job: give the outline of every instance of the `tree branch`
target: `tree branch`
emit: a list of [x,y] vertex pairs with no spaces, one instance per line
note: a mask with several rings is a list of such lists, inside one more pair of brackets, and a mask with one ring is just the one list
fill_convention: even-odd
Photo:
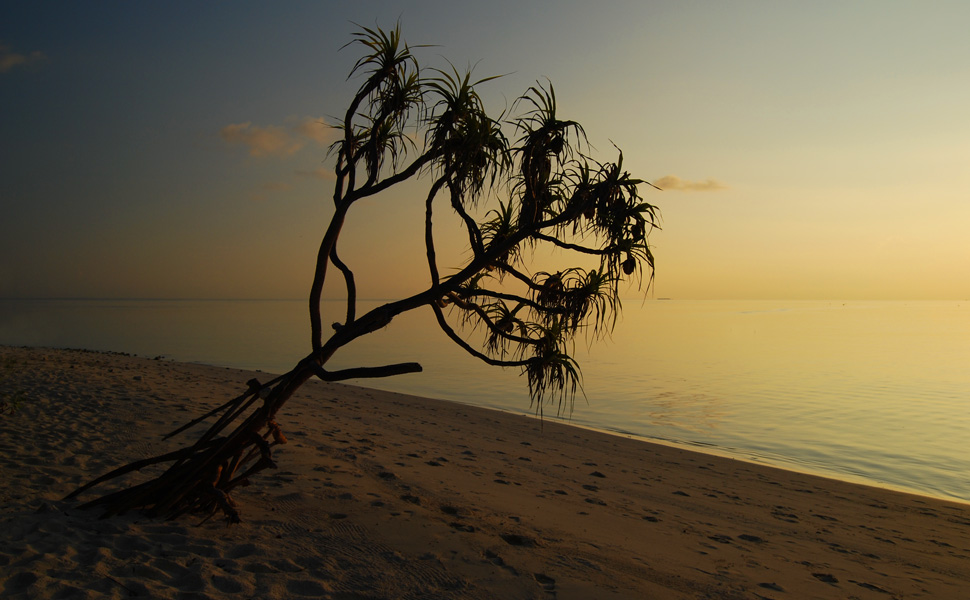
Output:
[[484,245],[480,229],[475,221],[468,214],[460,202],[460,195],[457,190],[449,186],[452,206],[464,222],[469,235],[469,239],[473,254],[477,256],[484,253]]
[[344,277],[347,289],[347,310],[345,324],[348,324],[354,321],[356,313],[356,287],[354,275],[351,269],[339,259],[335,245],[331,250],[330,255],[330,260],[342,273]]
[[363,367],[353,368],[336,371],[328,371],[317,365],[311,367],[315,375],[323,381],[332,382],[350,379],[365,378],[379,378],[393,376],[403,374],[420,372],[423,370],[422,366],[417,362],[392,364],[378,367]]
[[431,289],[436,289],[440,283],[440,279],[436,259],[435,247],[433,233],[433,205],[434,199],[440,189],[447,181],[448,175],[447,173],[437,179],[431,187],[426,200],[425,231],[425,236],[426,254],[428,262],[429,272],[432,284]]
[[536,311],[551,311],[550,307],[544,307],[529,299],[510,293],[497,292],[493,290],[482,288],[468,288],[462,287],[457,289],[455,293],[464,298],[469,298],[478,296],[503,300],[522,304]]
[[322,344],[322,321],[320,311],[320,303],[330,254],[334,247],[344,222],[349,205],[345,202],[338,202],[335,208],[335,212],[333,216],[319,248],[316,262],[314,275],[309,296],[309,307],[311,326],[311,346],[314,351],[318,351]]
[[610,254],[616,251],[613,246],[602,249],[591,248],[563,241],[558,238],[539,232],[535,232],[532,237],[544,241],[551,243],[561,248],[576,251],[582,253],[601,256]]
[[518,279],[527,285],[531,289],[539,291],[545,288],[535,283],[532,278],[520,272],[506,262],[496,262],[496,267]]
[[434,150],[428,150],[415,159],[408,167],[378,182],[360,188],[360,189],[346,195],[344,201],[350,203],[354,202],[362,198],[378,194],[391,187],[414,176],[421,168],[438,156],[438,151]]
[[533,345],[541,341],[533,338],[517,336],[507,333],[498,327],[480,305],[476,303],[466,301],[460,298],[456,292],[448,295],[458,307],[464,310],[473,312],[479,316],[489,330],[503,338],[520,344]]
[[468,353],[473,356],[492,366],[513,367],[524,367],[535,362],[534,358],[515,361],[508,361],[495,359],[486,355],[470,346],[464,339],[455,332],[447,322],[440,308],[436,304],[432,304],[438,323],[443,332]]
[[335,212],[318,251],[316,266],[309,296],[309,306],[311,326],[311,346],[314,351],[319,351],[322,346],[322,320],[320,312],[320,305],[330,254],[335,246],[349,208],[355,201],[378,193],[413,176],[428,162],[434,158],[434,152],[425,152],[406,169],[372,186],[358,190],[352,190],[353,169],[351,166],[347,193],[341,200],[335,200]]

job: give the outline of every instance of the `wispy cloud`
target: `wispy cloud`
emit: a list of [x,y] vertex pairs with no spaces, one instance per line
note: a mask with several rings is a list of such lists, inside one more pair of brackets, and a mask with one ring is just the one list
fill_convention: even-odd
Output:
[[726,185],[713,179],[708,179],[701,181],[691,181],[682,179],[675,175],[667,175],[651,182],[656,186],[663,190],[680,191],[696,191],[700,192],[711,191],[718,191],[727,189]]
[[336,139],[337,135],[336,130],[322,118],[312,117],[305,117],[296,124],[293,129],[298,135],[311,140],[321,145],[327,145]]
[[302,177],[310,177],[327,181],[332,181],[336,180],[336,176],[333,170],[329,168],[320,166],[311,171],[299,170],[295,171],[295,174]]
[[249,121],[225,126],[220,131],[220,137],[229,144],[247,147],[250,156],[255,157],[278,156],[292,156],[305,147],[308,141],[321,145],[328,145],[335,137],[334,130],[324,119],[316,117],[289,118],[287,126],[258,126]]
[[0,73],[6,73],[17,67],[25,67],[46,60],[46,55],[39,51],[35,51],[28,54],[23,54],[15,52],[7,45],[0,43]]
[[273,156],[289,156],[294,154],[302,148],[305,142],[296,138],[283,128],[275,126],[261,127],[255,126],[250,122],[227,125],[220,130],[220,135],[228,144],[242,145],[248,148],[249,155],[254,157]]

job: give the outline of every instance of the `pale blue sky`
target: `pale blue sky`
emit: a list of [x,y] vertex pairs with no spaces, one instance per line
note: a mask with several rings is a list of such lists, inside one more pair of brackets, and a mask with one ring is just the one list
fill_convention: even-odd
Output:
[[[399,18],[409,43],[439,45],[419,51],[427,66],[474,64],[477,75],[508,74],[481,91],[498,112],[537,79],[552,79],[564,117],[580,120],[603,158],[613,158],[611,140],[624,150],[627,165],[637,176],[666,182],[666,191],[647,194],[664,212],[664,230],[654,237],[658,262],[655,296],[685,298],[970,298],[970,167],[970,49],[965,32],[970,6],[963,2],[520,2],[147,3],[7,3],[0,11],[0,248],[0,297],[304,297],[308,288],[315,249],[329,213],[330,182],[313,176],[327,156],[309,123],[341,113],[356,85],[345,78],[357,55],[352,48],[339,51],[356,29],[351,22],[389,27]],[[408,252],[420,238],[420,213],[413,210],[421,183],[365,207],[348,225],[344,247],[360,273],[364,295],[387,296],[420,286],[420,260],[409,263]],[[707,189],[678,191],[674,176],[684,184]]]

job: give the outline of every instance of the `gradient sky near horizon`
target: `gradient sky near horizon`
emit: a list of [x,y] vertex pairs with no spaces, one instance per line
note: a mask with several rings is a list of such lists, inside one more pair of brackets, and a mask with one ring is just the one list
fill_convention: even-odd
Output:
[[[507,75],[482,87],[487,104],[499,112],[538,79],[554,82],[562,117],[580,120],[602,159],[615,159],[611,142],[623,149],[627,168],[666,190],[643,193],[662,209],[664,229],[653,236],[658,267],[652,296],[690,299],[970,299],[970,47],[966,34],[970,2],[856,2],[515,1],[470,3],[453,1],[229,3],[34,2],[5,4],[0,11],[0,297],[177,298],[301,298],[307,294],[317,245],[329,218],[331,189],[326,152],[333,115],[341,114],[359,80],[346,80],[358,51],[346,47],[357,24],[392,27],[399,18],[408,43],[438,45],[418,50],[423,66],[474,65],[475,76]],[[362,205],[347,224],[341,250],[361,278],[361,296],[381,298],[419,290],[426,282],[420,250],[422,186],[421,181]],[[457,224],[442,232],[459,240]]]

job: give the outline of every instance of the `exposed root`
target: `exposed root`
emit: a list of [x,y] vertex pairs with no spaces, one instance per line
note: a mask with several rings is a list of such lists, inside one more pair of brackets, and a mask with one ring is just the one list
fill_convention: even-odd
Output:
[[[151,465],[171,463],[164,473],[150,480],[107,494],[83,504],[81,508],[98,507],[104,510],[104,518],[138,508],[150,515],[172,518],[188,513],[207,514],[204,522],[219,512],[224,514],[229,524],[240,523],[242,519],[240,512],[230,493],[235,487],[249,485],[251,477],[266,468],[277,468],[271,449],[272,445],[285,444],[287,440],[274,416],[283,404],[301,384],[313,374],[311,370],[299,368],[264,385],[253,379],[245,393],[179,428],[166,437],[178,434],[208,418],[216,417],[216,421],[191,445],[176,451],[134,462],[114,470],[82,486],[66,497],[74,498],[93,487]],[[259,401],[263,403],[244,417],[245,413]],[[229,426],[241,419],[240,423],[230,430]]]

